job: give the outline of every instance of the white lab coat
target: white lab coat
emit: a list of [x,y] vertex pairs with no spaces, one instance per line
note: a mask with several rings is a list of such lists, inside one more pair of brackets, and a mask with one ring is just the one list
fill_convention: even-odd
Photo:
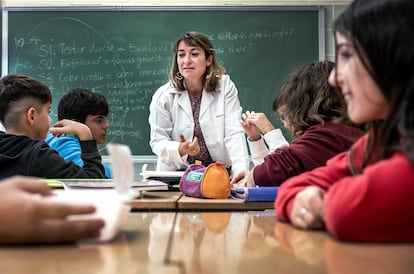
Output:
[[[249,162],[245,135],[240,123],[242,109],[238,97],[238,91],[228,75],[223,75],[220,80],[217,88],[217,92],[209,92],[203,91],[199,117],[200,126],[208,149],[213,161],[222,161],[225,165],[232,166],[232,173],[236,174],[241,171],[249,169]],[[158,171],[185,169],[189,165],[187,161],[187,155],[181,157],[178,150],[180,137],[182,133],[186,140],[192,140],[194,132],[194,121],[189,96],[187,91],[177,91],[169,82],[162,86],[154,93],[150,106],[149,125],[150,123],[150,145],[154,153],[158,156],[157,167]]]

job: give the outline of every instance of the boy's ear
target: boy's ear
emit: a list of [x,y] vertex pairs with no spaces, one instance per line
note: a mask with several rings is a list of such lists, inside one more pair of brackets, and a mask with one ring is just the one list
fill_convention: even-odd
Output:
[[30,107],[26,112],[26,120],[29,125],[33,125],[34,124],[37,113],[36,109],[34,107]]

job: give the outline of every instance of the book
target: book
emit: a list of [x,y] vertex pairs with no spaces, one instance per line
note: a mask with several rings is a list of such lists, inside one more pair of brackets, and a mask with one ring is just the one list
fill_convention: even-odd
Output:
[[232,198],[246,202],[273,202],[276,198],[279,187],[277,186],[273,186],[275,187],[245,187],[235,188],[231,189],[231,196]]
[[139,174],[143,177],[144,180],[156,180],[163,181],[169,183],[178,183],[184,173],[184,171],[143,171]]
[[50,182],[58,182],[62,185],[65,192],[71,192],[69,191],[80,193],[85,192],[85,191],[91,194],[101,192],[101,193],[108,192],[114,192],[118,193],[127,204],[138,197],[142,197],[143,193],[146,192],[169,191],[169,185],[161,181],[152,180],[138,181],[134,181],[128,184],[128,190],[125,192],[119,192],[116,188],[116,181],[109,179],[54,179],[52,180],[47,180]]
[[[81,188],[93,188],[97,189],[110,188],[115,188],[116,181],[109,179],[60,179],[61,182],[66,189]],[[161,181],[155,180],[146,180],[142,181],[135,181],[131,182],[130,187],[136,191],[159,190],[168,190],[168,184]]]
[[161,181],[167,184],[168,184],[169,190],[176,191],[180,190],[179,189],[179,184],[180,180],[184,173],[184,171],[160,171],[146,170],[148,164],[144,164],[142,168],[142,172],[140,174],[143,178],[144,182],[146,180],[154,180]]

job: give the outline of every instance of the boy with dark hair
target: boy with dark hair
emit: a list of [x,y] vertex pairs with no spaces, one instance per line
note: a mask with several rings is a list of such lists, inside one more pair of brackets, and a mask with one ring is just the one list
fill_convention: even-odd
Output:
[[[0,179],[16,175],[23,175],[50,178],[104,178],[104,170],[101,162],[101,158],[96,146],[96,141],[93,137],[90,129],[84,124],[66,119],[58,122],[49,130],[50,119],[49,114],[52,98],[51,93],[47,86],[30,77],[17,74],[11,74],[0,78],[0,121],[6,129],[6,133],[0,132]],[[57,136],[72,134],[79,137],[82,152],[81,156],[84,163],[83,169],[69,161],[64,160],[58,153],[47,145],[44,140],[48,131]]]
[[[110,126],[106,120],[109,110],[108,104],[105,97],[99,93],[95,93],[87,89],[81,88],[76,88],[71,90],[70,90],[60,99],[58,107],[58,119],[61,120],[67,119],[76,121],[84,124],[88,126],[98,145],[102,145],[106,144],[107,130]],[[84,163],[81,157],[81,149],[78,136],[72,135],[57,137],[50,133],[48,133],[46,141],[50,147],[54,149],[64,158],[73,162],[78,166],[83,167]],[[109,179],[112,178],[110,166],[104,165],[105,173],[105,177]]]

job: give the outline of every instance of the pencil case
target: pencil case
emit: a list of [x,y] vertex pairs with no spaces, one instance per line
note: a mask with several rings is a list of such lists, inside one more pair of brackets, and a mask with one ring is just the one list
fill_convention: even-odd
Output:
[[181,192],[188,196],[200,198],[213,198],[222,199],[227,198],[230,194],[231,187],[229,175],[227,170],[221,162],[216,162],[206,166],[198,163],[192,164],[186,169],[183,175],[180,180],[179,187]]

